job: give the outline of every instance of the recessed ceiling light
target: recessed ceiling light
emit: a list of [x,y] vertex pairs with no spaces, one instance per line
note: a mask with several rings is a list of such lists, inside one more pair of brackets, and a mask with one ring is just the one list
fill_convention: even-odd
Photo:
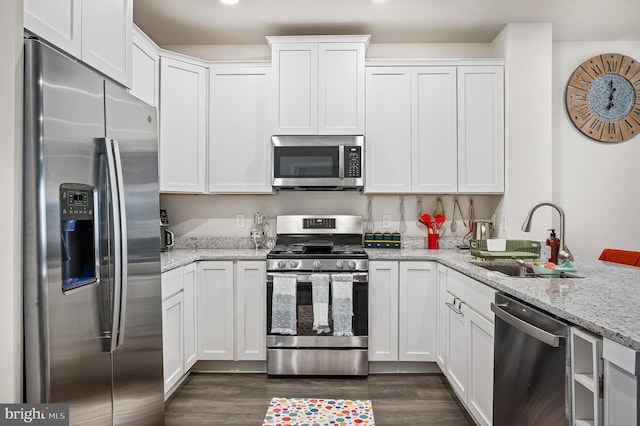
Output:
[[231,5],[236,4],[240,1],[238,0],[220,0],[222,3]]

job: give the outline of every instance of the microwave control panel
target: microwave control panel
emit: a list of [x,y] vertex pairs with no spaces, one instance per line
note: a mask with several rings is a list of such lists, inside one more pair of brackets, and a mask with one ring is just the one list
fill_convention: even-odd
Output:
[[361,147],[359,146],[346,146],[344,149],[344,162],[345,178],[362,178],[362,170],[361,166],[362,162]]

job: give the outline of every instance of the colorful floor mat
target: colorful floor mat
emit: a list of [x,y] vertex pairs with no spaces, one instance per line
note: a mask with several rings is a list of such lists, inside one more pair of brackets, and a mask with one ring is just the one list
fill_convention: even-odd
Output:
[[269,425],[284,426],[292,426],[359,425],[375,426],[375,423],[371,401],[367,400],[314,399],[306,398],[288,398],[274,397],[271,401],[263,422],[263,426]]

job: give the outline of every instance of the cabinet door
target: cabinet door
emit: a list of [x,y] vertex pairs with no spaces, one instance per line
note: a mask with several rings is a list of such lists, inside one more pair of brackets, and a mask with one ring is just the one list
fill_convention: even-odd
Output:
[[197,330],[198,360],[233,360],[234,356],[234,267],[232,261],[207,261],[198,263],[197,309],[198,313]]
[[369,345],[368,352],[370,361],[398,361],[398,283],[399,277],[398,272],[398,262],[391,261],[369,262]]
[[318,49],[318,134],[335,135],[341,134],[352,135],[364,135],[365,105],[364,43],[320,43]]
[[133,0],[103,0],[101,1],[83,1],[82,6],[82,57],[83,61],[124,85],[130,88],[132,75],[131,66],[132,50]]
[[175,385],[182,376],[184,372],[183,353],[183,293],[180,292],[163,301],[162,329],[163,333],[163,361],[164,383],[164,392],[167,393],[171,387]]
[[436,322],[437,264],[433,262],[400,262],[399,283],[399,361],[435,361],[436,335]]
[[132,53],[132,81],[130,93],[152,106],[156,106],[158,102],[159,74],[159,56],[157,47],[138,29],[134,27]]
[[160,191],[171,192],[205,193],[205,181],[207,114],[207,92],[206,69],[201,66],[161,56],[160,127],[160,170]]
[[221,193],[271,193],[271,153],[270,136],[267,124],[267,110],[270,67],[217,67],[213,66],[210,71],[210,120],[209,161],[208,165],[209,177],[208,192]]
[[504,193],[504,99],[503,66],[460,66],[458,70],[458,191],[462,193]]
[[372,67],[366,70],[366,174],[366,192],[377,193],[404,193],[411,192],[411,85],[410,71],[406,68],[382,67],[378,68]]
[[236,360],[266,360],[266,264],[262,261],[238,261],[236,267]]
[[465,318],[467,327],[468,371],[467,396],[466,404],[478,424],[488,426],[492,425],[493,398],[494,338],[494,324],[472,309],[465,309]]
[[274,99],[276,107],[274,111],[275,134],[282,135],[312,135],[317,134],[318,126],[318,43],[277,43],[272,46],[272,56],[274,76],[273,86],[275,90]]
[[466,401],[467,389],[467,372],[468,364],[467,359],[468,347],[468,343],[465,320],[465,312],[467,309],[464,304],[459,304],[459,299],[456,299],[451,293],[447,292],[445,306],[447,309],[447,329],[448,329],[446,350],[447,354],[447,360],[445,373],[452,387],[462,401]]
[[197,360],[197,293],[196,289],[197,279],[197,264],[193,263],[184,267],[183,273],[184,291],[183,289],[184,309],[184,371],[186,372],[194,365]]
[[456,67],[421,67],[412,71],[412,106],[411,110],[412,130],[412,153],[411,157],[412,187],[412,192],[429,193],[455,193],[457,189],[457,109],[456,86]]
[[24,0],[24,27],[35,34],[61,49],[78,58],[81,58],[82,45],[81,30],[82,32],[81,11],[81,0]]
[[640,381],[638,377],[640,373],[640,357],[636,351],[604,337],[602,345],[604,393],[604,425],[614,426],[621,425],[638,425],[640,421]]
[[443,373],[446,371],[445,368],[447,361],[447,338],[448,330],[447,326],[448,312],[448,308],[445,304],[447,300],[446,282],[447,278],[447,267],[439,263],[437,267],[438,272],[437,295],[437,306],[436,313],[437,317],[436,358],[437,363]]

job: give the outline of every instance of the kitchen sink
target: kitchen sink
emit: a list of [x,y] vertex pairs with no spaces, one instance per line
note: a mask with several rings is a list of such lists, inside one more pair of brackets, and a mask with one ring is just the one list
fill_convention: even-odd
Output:
[[508,263],[502,262],[498,263],[488,262],[469,262],[472,264],[487,270],[503,274],[511,277],[528,278],[582,278],[582,277],[573,273],[563,272],[554,272],[547,274],[536,273],[531,266],[517,263]]

